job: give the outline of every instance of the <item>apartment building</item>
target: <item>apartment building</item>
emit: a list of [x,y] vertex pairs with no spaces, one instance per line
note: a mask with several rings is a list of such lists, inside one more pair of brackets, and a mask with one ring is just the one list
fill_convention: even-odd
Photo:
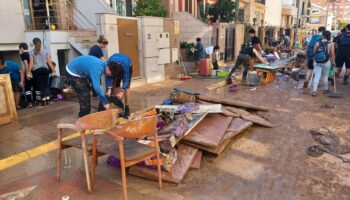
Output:
[[348,22],[350,22],[350,0],[311,0],[312,2],[326,9],[328,8],[329,11],[335,14],[335,17],[337,21],[340,20],[344,20]]
[[282,12],[281,23],[281,27],[283,27],[290,28],[295,26],[297,21],[298,10],[296,2],[296,0],[283,0]]
[[324,26],[328,29],[326,30],[330,30],[334,29],[335,26],[334,13],[330,11],[325,7],[320,6],[317,4],[312,3],[311,6],[311,10],[309,23],[307,25],[307,29],[312,30],[317,30],[319,27]]

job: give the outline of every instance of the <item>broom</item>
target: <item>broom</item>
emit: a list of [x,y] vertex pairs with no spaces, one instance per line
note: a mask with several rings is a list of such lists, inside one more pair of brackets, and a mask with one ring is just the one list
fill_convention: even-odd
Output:
[[[336,83],[336,79],[334,69],[333,70],[333,77],[334,85],[333,83],[334,87],[334,91],[329,94],[328,97],[333,98],[341,98],[343,97],[342,93],[337,92]],[[333,66],[332,67],[333,69]]]
[[191,79],[192,77],[187,75],[187,71],[182,58],[182,56],[180,53],[179,58],[180,56],[180,61],[182,65],[184,71],[184,75],[182,72],[181,75],[180,80],[182,80],[182,81]]

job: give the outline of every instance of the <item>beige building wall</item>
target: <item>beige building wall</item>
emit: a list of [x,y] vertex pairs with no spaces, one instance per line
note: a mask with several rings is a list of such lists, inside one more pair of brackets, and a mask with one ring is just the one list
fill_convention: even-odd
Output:
[[265,19],[265,25],[270,26],[281,26],[281,19],[283,3],[282,0],[266,0]]
[[25,31],[25,27],[22,8],[21,1],[17,0],[13,0],[7,1],[3,0],[1,1],[0,2],[0,33],[0,51],[14,50],[18,50],[18,44],[24,41],[25,36],[24,31]]

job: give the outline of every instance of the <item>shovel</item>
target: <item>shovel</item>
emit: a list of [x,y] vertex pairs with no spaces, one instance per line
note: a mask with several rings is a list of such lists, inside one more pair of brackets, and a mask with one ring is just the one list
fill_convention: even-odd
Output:
[[334,88],[334,92],[331,92],[328,96],[328,97],[333,98],[341,98],[343,97],[342,93],[337,92],[336,85],[336,79],[334,71],[333,73]]

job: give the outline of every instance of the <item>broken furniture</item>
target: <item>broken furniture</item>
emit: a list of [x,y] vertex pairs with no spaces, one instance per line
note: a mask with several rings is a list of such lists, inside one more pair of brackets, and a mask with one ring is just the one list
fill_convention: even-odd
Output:
[[267,84],[265,83],[270,83],[274,81],[276,76],[276,72],[278,69],[278,67],[277,66],[273,66],[264,64],[256,64],[255,66],[257,74],[261,77],[261,82]]
[[[57,181],[60,181],[61,159],[61,151],[66,148],[73,147],[77,148],[82,149],[86,178],[88,191],[92,193],[92,188],[90,175],[89,171],[88,158],[89,152],[91,155],[92,149],[91,145],[92,143],[92,134],[87,135],[88,131],[97,132],[103,131],[103,129],[107,129],[112,128],[118,123],[118,116],[119,110],[115,109],[101,112],[93,113],[80,118],[73,124],[58,124],[57,127],[58,142],[57,161]],[[70,129],[76,131],[80,134],[80,138],[77,138],[63,142],[62,141],[63,133],[63,129]],[[107,146],[114,143],[113,139],[105,138],[103,144]],[[99,151],[99,155],[104,155],[105,153]]]
[[17,114],[12,87],[10,76],[9,74],[4,74],[0,75],[0,125],[6,124],[15,121],[17,121]]
[[[126,170],[126,168],[146,160],[156,157],[157,168],[158,174],[159,188],[162,189],[161,164],[160,158],[159,143],[157,129],[158,115],[154,115],[152,116],[146,117],[138,120],[130,121],[124,124],[122,124],[105,131],[106,132],[93,133],[93,149],[92,172],[92,187],[94,183],[95,171],[97,161],[98,151],[104,152],[109,155],[112,155],[116,157],[120,160],[121,166],[122,181],[123,189],[124,199],[127,200]],[[105,146],[101,147],[97,147],[98,143],[98,139],[101,134],[110,136],[118,145]],[[153,147],[148,145],[139,143],[137,140],[146,138],[147,137],[153,137]]]

